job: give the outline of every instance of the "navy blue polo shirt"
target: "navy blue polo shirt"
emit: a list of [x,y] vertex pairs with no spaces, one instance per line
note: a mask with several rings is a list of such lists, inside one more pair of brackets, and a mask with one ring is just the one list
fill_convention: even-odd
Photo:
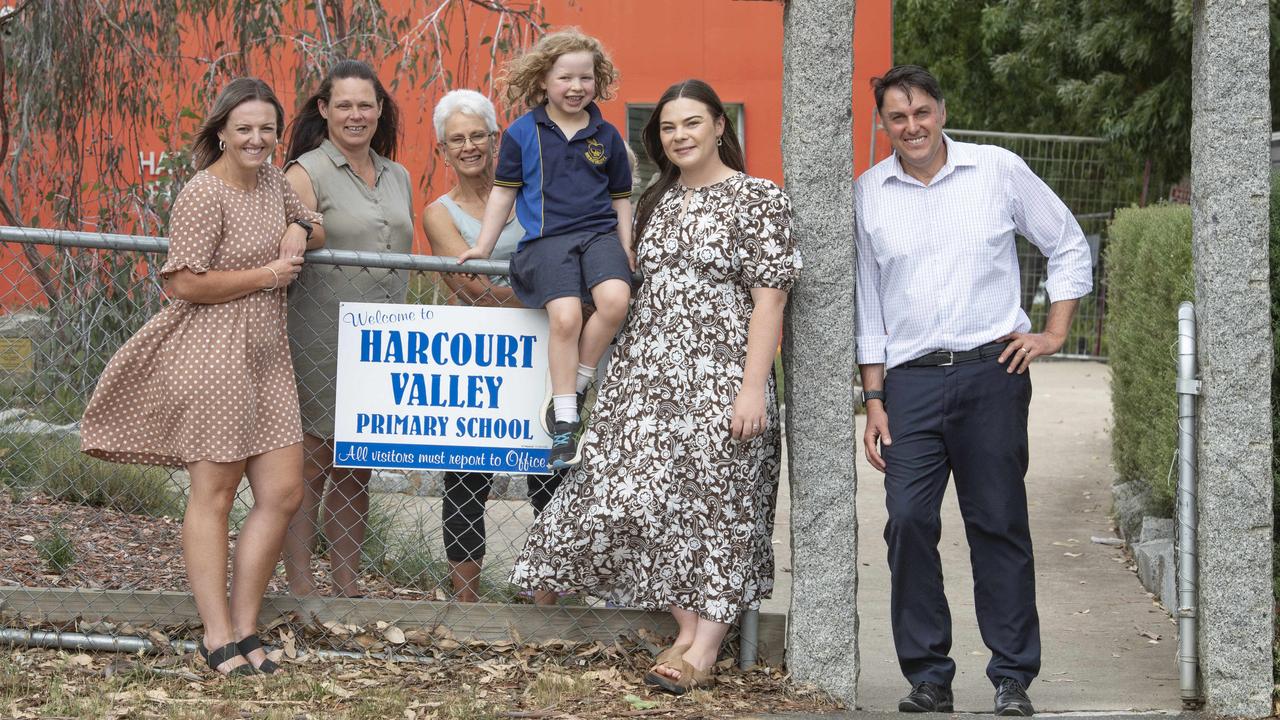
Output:
[[594,101],[586,107],[590,119],[587,126],[569,139],[549,117],[544,106],[536,107],[520,117],[504,132],[495,177],[495,185],[519,189],[516,207],[518,220],[527,231],[519,246],[541,237],[579,231],[611,232],[617,229],[617,216],[612,207],[612,200],[631,197],[632,174],[623,139],[615,127],[603,119]]

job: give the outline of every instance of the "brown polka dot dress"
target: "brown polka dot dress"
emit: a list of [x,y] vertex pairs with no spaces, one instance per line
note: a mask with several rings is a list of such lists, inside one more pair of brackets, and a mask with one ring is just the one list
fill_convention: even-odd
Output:
[[[174,299],[115,353],[101,376],[82,421],[82,451],[113,462],[179,466],[202,460],[234,462],[302,441],[298,400],[286,331],[287,312],[284,288],[256,292],[225,303],[200,304]],[[206,171],[199,171],[180,192],[172,213],[169,256],[161,271],[164,276],[184,268],[196,273],[260,268],[278,257],[280,241],[289,221],[301,218],[317,224],[322,217],[304,207],[277,167],[266,165],[260,170],[256,189],[246,192],[231,186]]]

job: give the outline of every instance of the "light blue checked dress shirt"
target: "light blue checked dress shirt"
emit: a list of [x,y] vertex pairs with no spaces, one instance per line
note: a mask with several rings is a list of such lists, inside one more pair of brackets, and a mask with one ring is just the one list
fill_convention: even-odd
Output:
[[1045,289],[1051,302],[1082,297],[1092,290],[1092,254],[1080,226],[1064,203],[1016,154],[999,147],[958,142],[946,137],[947,162],[927,186],[905,173],[894,154],[860,176],[855,189],[856,229],[856,319],[857,363],[884,364],[889,368],[933,351],[963,351],[987,344],[1008,333],[1031,331],[1030,320],[1020,305],[1020,275],[1014,234],[1026,236],[1048,259]]

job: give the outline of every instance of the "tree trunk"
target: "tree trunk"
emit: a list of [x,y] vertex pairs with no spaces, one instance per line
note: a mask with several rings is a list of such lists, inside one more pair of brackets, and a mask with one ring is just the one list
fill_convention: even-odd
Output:
[[793,587],[788,630],[787,664],[795,680],[816,684],[851,707],[855,705],[858,673],[856,592],[857,586],[855,490],[856,486],[853,387],[854,371],[853,283],[852,50],[854,0],[790,0],[785,9],[782,144],[785,185],[795,210],[793,230],[804,261],[802,277],[790,296],[784,345],[786,416],[791,505]]

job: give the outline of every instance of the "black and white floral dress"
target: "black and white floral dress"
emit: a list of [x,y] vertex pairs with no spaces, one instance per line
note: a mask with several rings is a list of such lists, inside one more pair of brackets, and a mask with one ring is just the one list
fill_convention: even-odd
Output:
[[710,186],[691,190],[678,184],[664,195],[637,245],[638,262],[646,279],[635,296],[583,440],[583,458],[536,521],[510,575],[513,583],[528,588],[584,592],[631,607],[662,611],[671,605],[694,611],[706,619],[727,623],[772,593],[774,564],[771,542],[780,462],[780,429],[773,378],[769,378],[766,400],[767,428],[762,435],[742,443],[731,438],[732,407],[742,382],[754,286],[789,290],[802,266],[790,233],[791,208],[786,194],[770,181],[739,174]]

